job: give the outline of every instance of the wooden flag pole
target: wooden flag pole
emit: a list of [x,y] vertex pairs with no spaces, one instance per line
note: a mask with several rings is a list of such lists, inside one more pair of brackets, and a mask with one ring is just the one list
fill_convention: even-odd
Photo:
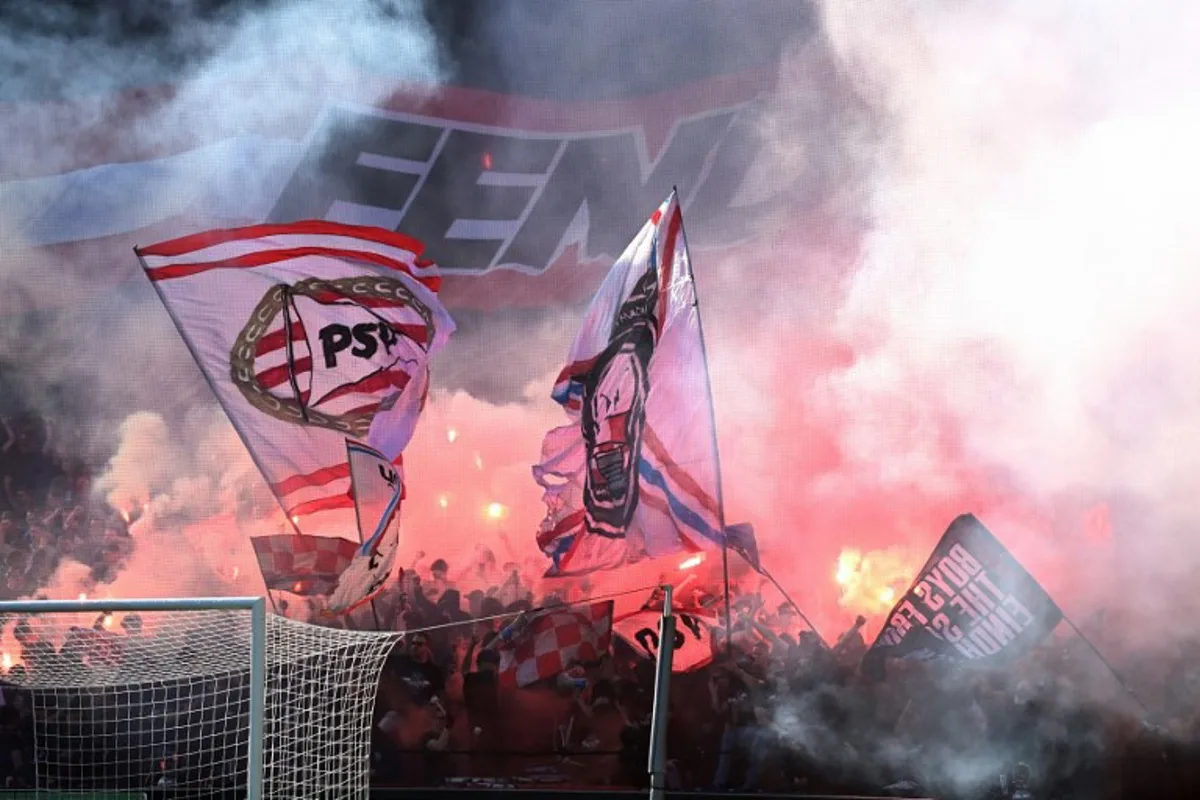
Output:
[[[696,319],[705,374],[709,412],[712,423],[713,449],[716,477],[716,499],[722,550],[722,562],[724,589],[726,656],[732,659],[732,628],[729,571],[729,564],[722,476],[716,432],[715,407],[713,397],[711,376],[708,367],[707,352],[694,269],[692,267],[683,220],[682,210],[677,187],[672,186],[672,192],[680,222],[680,237],[683,243],[693,288],[693,306],[696,311]],[[661,263],[658,274],[661,280]]]

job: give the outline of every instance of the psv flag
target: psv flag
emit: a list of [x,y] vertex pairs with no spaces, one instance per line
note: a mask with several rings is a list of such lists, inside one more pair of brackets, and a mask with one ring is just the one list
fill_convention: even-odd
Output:
[[538,546],[551,560],[548,576],[575,575],[617,568],[640,560],[719,547],[723,544],[715,437],[709,381],[692,272],[678,199],[673,191],[617,259],[588,308],[552,394],[571,421],[545,435],[540,462],[533,469],[534,478],[543,489],[547,512],[537,535]]
[[383,590],[392,573],[399,544],[398,516],[404,489],[401,460],[394,464],[381,452],[348,439],[346,444],[357,523],[361,544],[350,563],[340,575],[336,587],[330,596],[324,614],[348,613],[370,601]]
[[610,649],[613,624],[613,604],[611,600],[580,606],[551,608],[523,614],[501,631],[495,648],[500,657],[499,672],[500,685],[508,687],[526,687],[541,680],[557,676],[574,660],[594,662]]
[[437,296],[441,276],[434,265],[420,259],[422,244],[408,236],[383,229],[319,221],[209,231],[135,249],[148,277],[227,414],[291,522],[302,534],[344,537],[357,527],[346,438],[364,442],[394,463],[408,441],[422,407],[430,358],[444,346],[455,325]]
[[879,676],[886,658],[938,658],[975,664],[993,663],[1031,650],[1064,619],[1061,610],[1038,583],[973,515],[960,516],[953,521],[909,588],[890,613],[885,624],[864,658],[863,669]]

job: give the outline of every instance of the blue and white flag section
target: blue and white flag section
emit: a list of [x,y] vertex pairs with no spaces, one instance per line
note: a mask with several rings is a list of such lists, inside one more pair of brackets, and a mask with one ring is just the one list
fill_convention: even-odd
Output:
[[897,603],[863,661],[864,670],[879,675],[885,658],[942,658],[958,662],[990,663],[1027,652],[1039,643],[1063,618],[1062,612],[1041,586],[973,515],[963,515],[954,520],[904,596]]
[[404,492],[402,467],[400,462],[394,463],[382,453],[359,443],[347,439],[346,447],[357,522],[362,543],[351,562],[339,577],[338,582],[328,600],[326,611],[331,614],[348,613],[370,601],[385,587],[394,567],[399,541],[398,515]]
[[677,197],[672,193],[617,259],[589,307],[552,393],[572,422],[547,433],[540,462],[532,471],[543,490],[548,512],[538,533],[538,547],[553,560],[548,575],[572,575],[615,569],[638,560],[719,547],[723,544],[717,457],[709,384],[692,270]]

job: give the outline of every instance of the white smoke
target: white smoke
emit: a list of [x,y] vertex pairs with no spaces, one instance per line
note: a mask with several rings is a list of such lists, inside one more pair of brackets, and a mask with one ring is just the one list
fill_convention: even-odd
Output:
[[[168,3],[137,2],[88,8],[20,0],[0,14],[0,72],[6,75],[0,99],[11,103],[0,121],[5,187],[0,196],[0,275],[5,315],[27,323],[0,342],[0,361],[12,369],[11,379],[46,410],[89,422],[95,443],[112,447],[111,429],[134,408],[166,413],[170,422],[209,395],[129,249],[112,243],[53,249],[41,245],[57,240],[53,225],[68,221],[99,225],[85,238],[110,236],[108,216],[125,218],[124,231],[184,216],[195,207],[236,206],[244,216],[224,221],[244,224],[264,217],[325,107],[349,96],[371,105],[401,86],[414,93],[439,84],[448,67],[418,1],[380,0],[197,3],[186,0]],[[57,410],[45,397],[46,385],[87,387],[87,398],[74,395]],[[105,164],[155,160],[134,186]],[[166,381],[173,391],[153,392],[121,366],[137,362],[143,375]],[[190,219],[185,229],[154,230],[160,240],[214,222]],[[247,183],[246,175],[276,177]],[[160,160],[185,153],[181,161]]]
[[[1144,696],[1160,676],[1159,659],[1200,634],[1186,579],[1196,569],[1194,479],[1200,434],[1200,376],[1192,321],[1200,294],[1200,235],[1190,216],[1200,200],[1200,159],[1193,145],[1200,128],[1200,9],[1189,3],[1142,4],[1110,0],[1090,5],[1086,15],[1068,3],[955,4],[832,2],[823,4],[825,26],[840,69],[880,123],[861,219],[866,221],[858,264],[823,334],[844,344],[851,355],[802,386],[795,406],[833,432],[828,468],[809,474],[805,493],[833,506],[885,500],[881,514],[835,514],[790,500],[820,540],[877,548],[905,544],[918,565],[954,512],[983,510],[981,517],[1077,620],[1105,607],[1124,618],[1108,631],[1110,661],[1135,666],[1131,679]],[[1084,514],[1070,511],[1095,502],[1112,506],[1116,551],[1106,552],[1084,539]],[[987,777],[997,766],[925,754],[926,764],[949,782],[966,785]],[[1132,704],[1091,652],[1081,653],[1097,683],[1086,687],[1091,701],[1129,709]],[[810,738],[793,707],[775,719],[784,736],[802,744]],[[781,548],[778,535],[766,544],[767,559]],[[1068,687],[1059,686],[1055,697],[1068,704]],[[1008,756],[1001,741],[991,755]]]
[[1200,192],[1192,177],[1200,161],[1190,143],[1200,129],[1196,48],[1200,40],[1200,13],[1188,3],[1170,4],[1175,13],[1147,13],[1135,3],[1105,2],[1083,20],[1060,4],[1020,3],[997,8],[980,4],[935,9],[917,4],[828,4],[825,17],[835,48],[862,90],[891,121],[877,170],[863,259],[836,325],[860,355],[853,368],[831,375],[823,388],[833,402],[858,408],[847,437],[857,460],[902,480],[942,482],[952,493],[956,478],[936,456],[936,420],[946,415],[956,423],[967,459],[1009,476],[1019,490],[1040,498],[1083,489],[1100,498],[1126,493],[1149,502],[1154,514],[1140,531],[1138,549],[1162,552],[1175,544],[1173,525],[1195,518],[1189,496],[1199,430],[1195,400],[1200,371],[1194,363],[1190,317],[1200,293],[1194,266],[1200,238],[1189,218]]
[[[208,194],[266,205],[282,186],[246,184],[244,175],[287,174],[326,105],[348,96],[370,105],[403,85],[411,93],[438,85],[448,67],[418,2],[379,0],[197,3],[181,0],[169,3],[130,3],[85,9],[36,2],[8,4],[0,18],[0,71],[6,75],[2,99],[12,101],[0,125],[6,143],[3,161],[10,176],[0,197],[0,289],[5,317],[19,321],[0,343],[0,366],[20,397],[54,419],[57,443],[76,453],[114,455],[95,485],[96,495],[132,520],[136,547],[123,573],[106,591],[129,595],[227,593],[238,586],[262,588],[246,537],[254,519],[269,519],[274,502],[208,389],[131,252],[116,246],[48,249],[29,239],[30,227],[69,213],[54,205],[81,181],[107,196],[109,208],[144,225],[185,213]],[[132,194],[126,180],[105,179],[105,162],[160,158],[188,152],[184,167],[160,162]],[[59,597],[91,591],[92,576],[67,561],[45,589]],[[86,146],[80,130],[96,130]],[[183,234],[205,224],[191,219]],[[286,169],[264,170],[262,159]]]
[[124,565],[114,580],[99,584],[91,567],[66,558],[39,593],[49,597],[71,599],[83,594],[107,597],[189,597],[262,592],[261,580],[248,537],[278,531],[283,519],[238,438],[218,410],[204,406],[174,431],[157,413],[141,412],[129,416],[120,426],[118,448],[94,484],[98,497],[126,515],[132,540]]

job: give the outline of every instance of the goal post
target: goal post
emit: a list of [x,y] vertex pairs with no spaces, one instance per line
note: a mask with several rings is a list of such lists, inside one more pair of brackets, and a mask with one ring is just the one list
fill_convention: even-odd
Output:
[[44,600],[0,602],[0,681],[25,698],[33,731],[33,775],[24,785],[39,797],[108,798],[162,793],[192,797],[235,797],[250,800],[294,800],[301,797],[367,798],[369,791],[370,728],[380,670],[400,634],[351,631],[315,626],[268,614],[264,597],[221,598]]

